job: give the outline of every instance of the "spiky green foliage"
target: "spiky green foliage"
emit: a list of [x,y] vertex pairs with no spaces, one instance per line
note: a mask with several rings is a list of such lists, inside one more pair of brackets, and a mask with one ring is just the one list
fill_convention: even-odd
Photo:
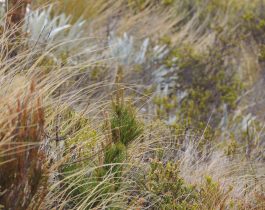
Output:
[[[77,163],[70,163],[63,167],[63,175],[62,179],[64,183],[64,188],[67,188],[67,193],[73,200],[70,199],[69,205],[73,207],[83,202],[84,206],[87,205],[84,209],[89,209],[92,207],[100,206],[109,195],[116,193],[121,185],[122,181],[123,164],[126,159],[127,148],[132,141],[139,137],[142,131],[142,126],[137,118],[136,113],[131,105],[125,104],[123,96],[117,95],[119,103],[112,106],[110,119],[107,118],[104,126],[103,127],[106,133],[105,143],[102,144],[101,151],[99,151],[99,166],[89,174],[82,174],[77,178],[74,174],[82,171],[83,167],[91,166],[95,164],[93,159],[84,160],[81,165],[77,160]],[[114,205],[110,200],[106,205]],[[81,158],[87,157],[85,153]],[[91,191],[96,191],[92,194],[90,194]],[[73,187],[72,183],[76,183]],[[89,197],[89,199],[85,199]]]
[[119,141],[126,146],[132,141],[139,137],[142,132],[142,126],[140,121],[136,118],[136,114],[134,108],[130,105],[126,105],[114,104],[113,107],[113,111],[111,115],[112,115],[110,120],[113,138],[116,139],[113,141]]

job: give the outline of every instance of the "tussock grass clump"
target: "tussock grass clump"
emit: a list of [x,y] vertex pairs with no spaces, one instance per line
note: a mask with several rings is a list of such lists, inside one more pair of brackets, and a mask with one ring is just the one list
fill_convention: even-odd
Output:
[[43,201],[44,197],[47,192],[47,171],[45,163],[45,153],[39,149],[43,141],[45,117],[42,102],[37,90],[35,88],[35,84],[33,81],[31,84],[30,90],[27,91],[27,95],[23,97],[18,96],[14,104],[6,104],[3,106],[1,123],[0,140],[0,187],[1,191],[0,202],[6,209],[17,209],[38,208]]
[[[75,122],[70,130],[77,129],[72,133],[78,135],[71,135],[67,141],[71,143],[75,142],[72,148],[67,145],[65,162],[60,169],[60,188],[54,188],[54,192],[62,204],[71,208],[82,207],[82,209],[100,208],[104,206],[111,208],[115,206],[119,209],[124,208],[119,206],[125,206],[126,201],[126,197],[119,194],[126,189],[125,185],[126,181],[123,176],[125,169],[126,171],[127,151],[128,146],[142,134],[142,125],[138,118],[136,113],[131,105],[126,104],[123,94],[123,90],[118,88],[116,95],[116,100],[112,102],[110,113],[105,112],[102,129],[105,136],[100,136],[100,130],[95,136],[87,135],[83,145],[81,142],[80,133],[89,133],[89,121],[84,119],[75,121],[73,113],[69,115],[69,120],[74,120]],[[76,155],[68,157],[67,150]],[[94,141],[96,140],[95,144],[90,144],[90,146],[86,147],[87,143]],[[89,147],[91,151],[86,149]]]

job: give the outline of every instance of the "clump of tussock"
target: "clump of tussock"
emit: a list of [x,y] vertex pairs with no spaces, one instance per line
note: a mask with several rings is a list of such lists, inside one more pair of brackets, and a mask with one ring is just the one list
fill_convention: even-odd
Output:
[[46,164],[44,152],[39,149],[43,141],[43,139],[45,120],[44,111],[41,97],[36,89],[34,80],[24,96],[23,95],[17,96],[11,105],[9,101],[1,103],[2,107],[2,113],[0,138],[1,144],[0,165],[1,190],[2,192],[0,202],[6,208],[16,209],[23,208],[38,208],[43,200],[47,189]]

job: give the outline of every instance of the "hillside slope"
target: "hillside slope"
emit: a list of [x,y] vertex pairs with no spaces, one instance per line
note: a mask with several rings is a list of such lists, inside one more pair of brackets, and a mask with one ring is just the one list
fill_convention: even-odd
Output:
[[0,64],[0,209],[141,209],[167,210],[178,209],[217,209],[265,209],[265,176],[264,102],[265,18],[263,12],[265,1],[261,0],[108,0],[66,0],[50,1],[42,0],[18,2],[14,0],[0,2],[0,45],[1,49]]

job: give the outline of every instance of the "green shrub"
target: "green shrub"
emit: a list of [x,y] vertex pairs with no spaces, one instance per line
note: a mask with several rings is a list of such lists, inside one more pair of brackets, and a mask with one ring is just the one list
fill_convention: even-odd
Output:
[[[132,105],[125,103],[122,90],[118,90],[115,103],[113,100],[110,118],[106,113],[103,129],[106,135],[103,143],[102,142],[98,152],[98,161],[92,158],[86,159],[84,162],[81,158],[82,164],[77,161],[63,167],[63,175],[62,179],[64,183],[63,189],[67,189],[67,193],[73,200],[69,202],[69,205],[73,207],[79,203],[83,202],[90,203],[85,209],[96,208],[106,201],[110,196],[118,191],[122,180],[121,178],[124,166],[122,165],[126,159],[128,145],[134,140],[140,136],[142,132],[142,124],[138,119],[135,111]],[[80,118],[79,120],[75,120],[74,126],[69,127],[68,129],[63,129],[68,133],[77,133],[66,143],[79,144],[84,140],[82,134],[86,135],[84,139],[91,138],[91,133],[84,131],[84,128],[89,129],[87,120]],[[83,169],[93,165],[99,166],[89,174],[83,173]],[[76,119],[71,111],[70,114],[70,119]],[[106,205],[113,205],[110,200]],[[87,157],[84,153],[81,157]],[[80,134],[78,130],[83,130]],[[90,144],[88,147],[92,149]]]
[[206,176],[208,177],[205,177],[205,181],[203,185],[200,188],[199,196],[200,200],[199,202],[201,206],[200,205],[200,209],[226,209],[226,208],[230,202],[226,201],[230,198],[230,193],[232,189],[231,186],[229,189],[225,190],[222,188],[218,182],[214,182],[210,176]]
[[128,104],[126,105],[114,104],[113,106],[113,110],[112,112],[110,121],[111,125],[112,135],[114,139],[114,141],[121,141],[124,145],[128,146],[127,145],[138,137],[139,137],[142,132],[142,126],[141,122],[137,119],[136,114],[132,106]]
[[79,158],[83,159],[88,157],[92,155],[91,151],[96,145],[98,137],[98,134],[96,130],[91,127],[91,123],[89,119],[76,112],[72,109],[70,108],[66,108],[66,109],[61,115],[62,126],[61,124],[60,126],[60,130],[59,135],[64,138],[65,138],[65,147],[66,151],[70,151],[74,148],[76,148],[76,159]]
[[[238,96],[242,89],[242,83],[238,80],[237,75],[231,66],[228,67],[225,63],[225,61],[227,54],[232,53],[230,48],[228,48],[226,44],[221,41],[220,42],[221,48],[211,49],[204,54],[195,52],[191,46],[186,46],[173,50],[169,57],[165,62],[168,67],[172,67],[177,66],[175,72],[178,79],[177,84],[179,90],[187,92],[187,95],[176,108],[179,108],[178,120],[191,120],[194,126],[195,125],[201,122],[207,123],[211,115],[212,115],[210,124],[214,127],[220,122],[222,110],[225,103],[227,105],[229,110],[235,109]],[[171,60],[176,57],[176,62]]]
[[151,194],[147,194],[153,198],[150,199],[146,198],[146,200],[152,203],[155,203],[155,206],[151,209],[171,210],[175,209],[177,210],[192,209],[196,209],[197,192],[194,186],[190,186],[185,183],[184,179],[180,177],[179,173],[178,164],[169,161],[165,164],[157,160],[152,160],[150,163],[150,169],[148,173],[145,177],[143,183],[144,181],[145,190]]

